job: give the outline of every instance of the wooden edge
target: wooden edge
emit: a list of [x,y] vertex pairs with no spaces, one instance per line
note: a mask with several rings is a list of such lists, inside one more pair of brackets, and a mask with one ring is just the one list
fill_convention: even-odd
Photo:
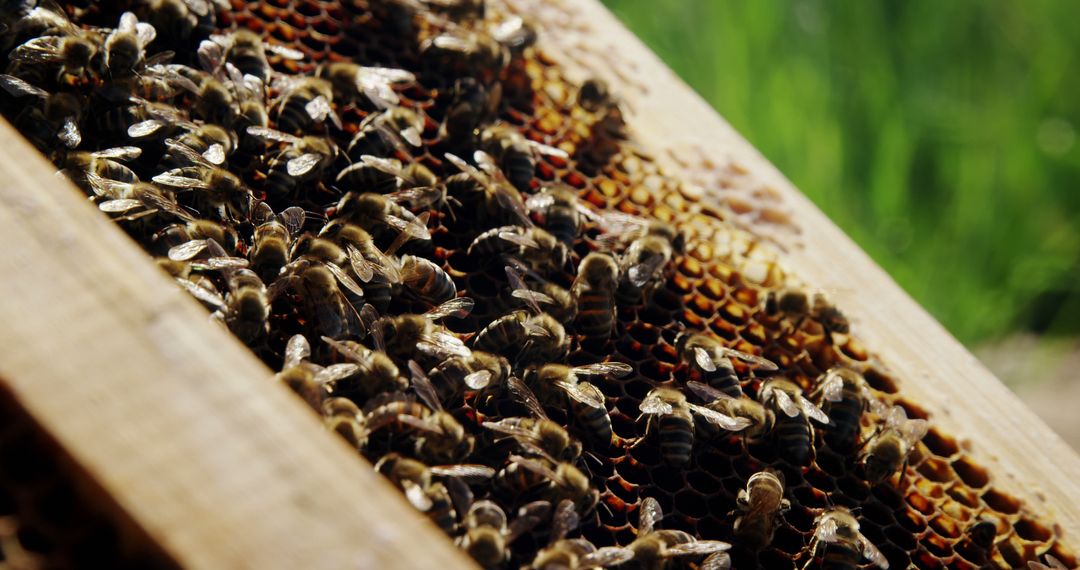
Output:
[[[877,356],[887,371],[899,378],[901,393],[931,413],[931,424],[960,439],[964,450],[991,471],[991,485],[1024,500],[1031,511],[1059,524],[1071,541],[1080,535],[1080,456],[1027,407],[884,272],[789,181],[633,35],[597,0],[502,0],[537,18],[541,36],[568,35],[554,47],[574,50],[559,61],[576,67],[581,76],[598,75],[609,81],[627,102],[632,115],[628,122],[640,143],[668,165],[667,172],[676,174],[682,166],[665,158],[671,155],[702,155],[716,165],[739,164],[760,181],[760,185],[778,190],[802,233],[770,235],[788,250],[780,258],[797,278],[815,288],[834,291],[833,300],[852,320],[853,333]],[[585,26],[588,31],[568,37],[570,27]]]
[[271,372],[223,328],[209,323],[206,312],[171,282],[123,232],[100,213],[71,184],[53,175],[54,168],[6,122],[0,122],[0,241],[8,250],[0,260],[0,343],[4,348],[0,374],[17,400],[127,514],[180,565],[191,568],[266,568],[471,567],[462,554],[341,440],[326,433],[317,417],[283,387],[271,383]]

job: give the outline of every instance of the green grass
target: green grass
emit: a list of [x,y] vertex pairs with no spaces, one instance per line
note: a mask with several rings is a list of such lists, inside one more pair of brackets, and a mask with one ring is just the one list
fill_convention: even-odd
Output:
[[1080,2],[972,0],[734,2],[714,0],[604,0],[613,11],[963,342],[972,344],[1019,330],[1074,335],[1080,332],[1080,150],[1075,130],[1080,126]]

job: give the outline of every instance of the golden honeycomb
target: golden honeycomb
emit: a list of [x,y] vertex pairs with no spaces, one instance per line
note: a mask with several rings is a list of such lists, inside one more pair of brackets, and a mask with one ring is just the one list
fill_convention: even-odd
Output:
[[[787,213],[735,199],[719,203],[667,170],[636,143],[612,137],[575,103],[580,86],[569,80],[556,58],[545,52],[542,37],[538,46],[514,58],[497,79],[503,88],[499,117],[531,140],[564,150],[570,158],[548,155],[537,161],[529,192],[557,183],[576,189],[579,199],[595,209],[675,223],[686,233],[686,253],[675,257],[663,285],[641,306],[620,305],[614,335],[601,343],[574,336],[566,362],[577,366],[610,360],[631,364],[633,375],[600,381],[617,439],[641,443],[588,448],[596,460],[583,463],[592,483],[601,493],[601,505],[582,522],[579,533],[597,546],[628,545],[637,537],[641,499],[655,497],[665,514],[663,528],[683,530],[698,538],[731,542],[732,568],[802,568],[818,512],[836,506],[856,508],[863,535],[882,551],[891,568],[1019,568],[1050,553],[1072,568],[1077,559],[1061,542],[1057,528],[995,485],[990,473],[966,455],[953,437],[932,428],[919,444],[905,473],[873,487],[862,478],[852,453],[832,450],[820,425],[816,429],[814,461],[804,467],[782,459],[772,438],[752,442],[736,435],[697,440],[686,468],[669,466],[639,415],[640,402],[655,386],[685,386],[689,376],[673,343],[682,330],[709,331],[731,348],[766,357],[809,393],[826,371],[840,364],[861,371],[877,398],[902,407],[910,418],[927,418],[925,410],[902,395],[902,382],[880,368],[855,335],[832,334],[811,318],[797,326],[763,309],[767,296],[799,283],[781,267],[780,254],[752,233],[756,223],[789,224]],[[458,171],[442,157],[455,148],[439,135],[453,94],[456,66],[421,56],[416,46],[440,31],[440,20],[407,16],[406,3],[394,0],[232,2],[232,9],[218,12],[213,25],[223,32],[246,27],[270,41],[302,51],[302,61],[269,55],[273,69],[285,74],[310,74],[323,62],[346,61],[411,70],[418,80],[397,88],[403,104],[424,118],[423,146],[410,156],[443,179]],[[486,263],[465,251],[477,233],[467,215],[450,216],[442,212],[431,216],[432,247],[411,251],[436,261],[452,277],[458,292],[477,301],[469,317],[444,323],[465,339],[509,310],[502,265]],[[769,466],[783,473],[791,506],[768,549],[756,553],[740,547],[732,528],[737,495],[751,475]],[[464,404],[450,411],[478,441],[467,462],[502,467],[507,450],[479,425],[484,418],[527,415],[521,405],[504,397],[475,408]],[[274,370],[280,369],[286,340],[301,329],[287,303],[274,303],[270,338],[252,349]],[[330,214],[337,195],[328,182],[296,200],[270,202],[275,212],[289,205]],[[514,541],[508,568],[528,564],[548,540],[544,525]],[[346,149],[368,111],[352,104],[336,106],[345,126],[328,134],[340,149]],[[124,8],[143,14],[140,4],[68,10],[83,24],[112,25]],[[413,453],[408,438],[373,438],[363,453],[375,463],[387,452]],[[600,224],[591,221],[572,247],[577,259],[605,247]],[[86,124],[84,137],[103,147],[128,144],[106,125]],[[258,156],[252,163],[233,168],[254,189],[265,179],[270,161]],[[715,168],[706,184],[738,186],[745,173],[735,165]],[[767,376],[736,362],[743,391],[756,395]],[[172,46],[150,46],[176,50],[176,63],[195,64],[196,33]],[[519,504],[485,485],[476,485],[475,496],[500,501],[509,515]],[[155,255],[162,255],[146,228],[128,223],[123,227]],[[422,312],[429,307],[404,297],[393,298],[388,313]],[[992,545],[969,535],[968,530],[985,519],[996,528]],[[559,286],[570,287],[573,272],[545,276]],[[153,175],[156,161],[145,157],[133,169]],[[565,410],[547,408],[552,420],[569,423]],[[868,413],[862,416],[863,429],[870,431],[878,420]],[[496,19],[501,8],[489,4],[487,18]],[[19,125],[9,99],[3,109]],[[191,102],[181,95],[176,106]]]

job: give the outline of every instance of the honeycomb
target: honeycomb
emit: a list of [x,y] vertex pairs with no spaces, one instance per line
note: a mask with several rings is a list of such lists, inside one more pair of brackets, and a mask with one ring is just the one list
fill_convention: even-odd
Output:
[[[667,267],[663,284],[642,303],[620,303],[613,335],[604,341],[573,335],[565,362],[577,366],[609,361],[631,364],[630,376],[598,380],[617,440],[610,446],[586,445],[591,457],[580,464],[601,500],[574,532],[597,546],[628,546],[639,536],[641,500],[651,496],[665,513],[661,527],[684,531],[699,539],[730,541],[732,568],[802,568],[819,513],[834,506],[856,508],[862,534],[883,553],[891,568],[1020,568],[1049,554],[1073,568],[1077,559],[1061,541],[1057,528],[996,485],[987,470],[969,458],[954,438],[932,427],[916,446],[905,472],[874,486],[866,482],[852,451],[831,448],[825,427],[815,426],[813,462],[803,467],[785,459],[772,436],[752,441],[737,435],[697,436],[688,465],[674,468],[662,455],[657,439],[638,418],[642,401],[656,386],[685,387],[691,376],[674,343],[684,330],[709,332],[729,347],[776,362],[782,374],[810,394],[827,371],[839,365],[862,372],[875,398],[903,408],[909,418],[927,418],[927,412],[901,392],[902,381],[880,367],[856,336],[827,330],[816,318],[792,322],[765,308],[769,296],[800,285],[760,229],[770,226],[795,228],[792,218],[769,192],[718,201],[701,187],[746,188],[748,174],[736,165],[718,165],[692,185],[665,167],[629,135],[614,136],[576,103],[581,85],[571,79],[541,38],[539,44],[515,56],[496,77],[480,77],[481,84],[502,86],[498,118],[531,140],[565,152],[541,155],[524,190],[529,195],[556,184],[571,188],[589,209],[675,223],[685,233],[686,249]],[[149,50],[174,49],[176,63],[196,65],[195,47],[211,31],[252,30],[271,43],[300,50],[302,60],[268,52],[269,63],[279,74],[315,74],[320,64],[342,61],[410,70],[417,79],[395,87],[401,103],[423,117],[422,147],[395,157],[424,165],[442,180],[459,172],[444,156],[462,150],[441,131],[464,63],[426,57],[417,47],[446,28],[446,19],[409,16],[409,2],[395,0],[234,2],[188,36],[150,44]],[[432,259],[452,278],[458,293],[476,300],[468,317],[444,321],[448,329],[465,340],[511,309],[502,263],[488,263],[467,251],[478,231],[466,210],[451,216],[446,210],[431,212],[431,246],[409,244],[401,251]],[[757,553],[741,547],[733,532],[737,496],[752,475],[769,466],[783,474],[790,506],[769,547]],[[507,461],[508,446],[480,425],[485,420],[529,415],[519,402],[503,394],[487,400],[467,399],[449,411],[477,442],[466,462],[501,469]],[[286,297],[273,303],[269,337],[251,347],[272,369],[281,369],[287,340],[307,326]],[[276,212],[292,205],[333,218],[340,193],[328,175],[308,191],[287,199],[260,194]],[[123,9],[146,15],[145,4],[66,6],[81,25],[113,27]],[[335,103],[343,127],[324,133],[341,149],[346,149],[370,111],[357,103]],[[548,542],[550,525],[542,524],[514,541],[506,567],[526,566]],[[375,433],[361,451],[374,464],[391,452],[413,456],[413,438]],[[603,222],[590,218],[572,247],[575,260],[611,246]],[[114,125],[86,120],[82,124],[86,149],[132,144]],[[227,165],[253,189],[264,187],[272,160],[264,155]],[[734,361],[743,392],[755,396],[771,374]],[[120,225],[154,255],[164,255],[149,225],[123,220]],[[492,498],[512,515],[521,502],[486,483],[471,485],[476,499]],[[393,297],[383,314],[423,313],[430,305],[404,295]],[[144,181],[156,174],[160,148],[130,165]],[[90,92],[104,81],[100,80],[48,81],[46,88]],[[547,405],[549,417],[582,436],[566,409]],[[4,521],[33,520],[34,515],[9,517],[14,486],[4,479]],[[544,275],[552,283],[569,289],[576,274],[565,268]],[[240,223],[240,256],[251,248],[252,223]],[[12,97],[2,100],[4,111],[16,126],[24,126]],[[486,18],[495,22],[506,15],[507,6],[488,3]],[[985,520],[994,526],[993,541],[969,531]],[[864,438],[882,419],[868,412],[861,417]],[[192,108],[192,96],[182,94],[166,100],[179,108]],[[18,535],[25,551],[46,556],[36,542]],[[304,230],[319,231],[319,217],[308,216]],[[31,437],[7,429],[5,442]],[[444,9],[468,2],[429,2]],[[701,558],[681,560],[694,568]],[[334,170],[349,164],[340,156]]]

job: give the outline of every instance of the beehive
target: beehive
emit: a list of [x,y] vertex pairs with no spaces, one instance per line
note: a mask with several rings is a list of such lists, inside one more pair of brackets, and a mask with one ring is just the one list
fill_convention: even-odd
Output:
[[[602,384],[617,434],[626,439],[642,436],[642,424],[634,422],[641,399],[653,386],[686,381],[672,343],[681,326],[710,331],[740,350],[763,355],[776,362],[807,389],[823,371],[840,362],[861,369],[883,400],[901,404],[912,417],[928,417],[936,402],[908,392],[910,380],[901,373],[888,371],[857,338],[863,338],[862,322],[834,348],[813,321],[790,334],[782,321],[765,314],[761,306],[768,292],[800,283],[834,284],[818,277],[825,269],[800,267],[824,249],[802,220],[803,212],[817,213],[768,183],[771,173],[732,156],[720,161],[696,150],[656,142],[658,117],[650,107],[658,85],[620,81],[637,119],[630,122],[636,138],[613,149],[598,149],[585,117],[573,110],[581,67],[588,67],[590,50],[577,50],[594,28],[595,9],[585,7],[569,25],[570,6],[555,11],[516,4],[510,7],[533,18],[557,40],[525,55],[507,70],[504,118],[532,139],[564,149],[570,160],[550,159],[538,165],[533,188],[558,180],[578,190],[581,198],[596,207],[677,222],[688,234],[688,254],[677,259],[664,288],[645,306],[620,308],[616,337],[601,346],[575,341],[568,361],[578,365],[609,357],[633,364],[635,376]],[[970,568],[991,562],[1002,568],[1016,567],[1049,551],[1072,566],[1075,562],[1052,521],[1001,488],[957,440],[936,426],[919,447],[920,464],[908,473],[901,489],[888,484],[871,488],[858,477],[847,460],[820,444],[816,463],[806,470],[784,463],[770,444],[746,444],[738,437],[698,443],[690,467],[684,472],[665,465],[651,439],[631,450],[615,448],[601,455],[601,466],[591,468],[593,481],[603,492],[604,506],[581,531],[597,545],[626,544],[634,539],[638,501],[646,496],[656,497],[667,514],[664,527],[685,529],[701,538],[731,540],[731,516],[735,495],[750,474],[768,464],[784,471],[794,506],[771,549],[757,555],[734,548],[734,567],[789,567],[808,542],[816,510],[831,505],[862,506],[863,533],[883,551],[893,567]],[[403,101],[426,114],[425,147],[416,157],[442,176],[455,172],[444,163],[437,134],[448,97],[448,81],[423,63],[402,36],[366,5],[239,3],[220,15],[219,26],[242,25],[302,50],[309,59],[302,63],[274,61],[279,70],[310,71],[318,61],[351,58],[366,64],[402,66],[417,71],[420,82],[402,89]],[[503,312],[491,283],[503,278],[464,254],[463,228],[444,216],[433,227],[436,257],[455,279],[458,289],[477,299],[478,307],[468,319],[449,323],[455,332],[471,333]],[[980,516],[990,516],[998,525],[997,546],[984,553],[964,539],[965,528]],[[514,562],[526,563],[543,540],[543,534],[515,543]],[[279,336],[261,354],[272,368],[278,368],[284,336]],[[631,65],[656,66],[653,60],[630,61],[629,69],[614,69],[625,77],[659,77]],[[574,245],[580,256],[597,247],[597,227]],[[341,109],[347,125],[355,125],[364,113],[355,109]],[[748,392],[756,391],[760,380],[742,370]],[[566,62],[555,45],[572,52],[577,61]],[[116,14],[91,14],[87,17],[114,22]],[[336,141],[347,146],[351,126]],[[552,278],[567,286],[572,273]],[[399,303],[393,311],[423,310]],[[776,244],[791,250],[787,256],[776,251]],[[668,133],[660,140],[680,141]]]

